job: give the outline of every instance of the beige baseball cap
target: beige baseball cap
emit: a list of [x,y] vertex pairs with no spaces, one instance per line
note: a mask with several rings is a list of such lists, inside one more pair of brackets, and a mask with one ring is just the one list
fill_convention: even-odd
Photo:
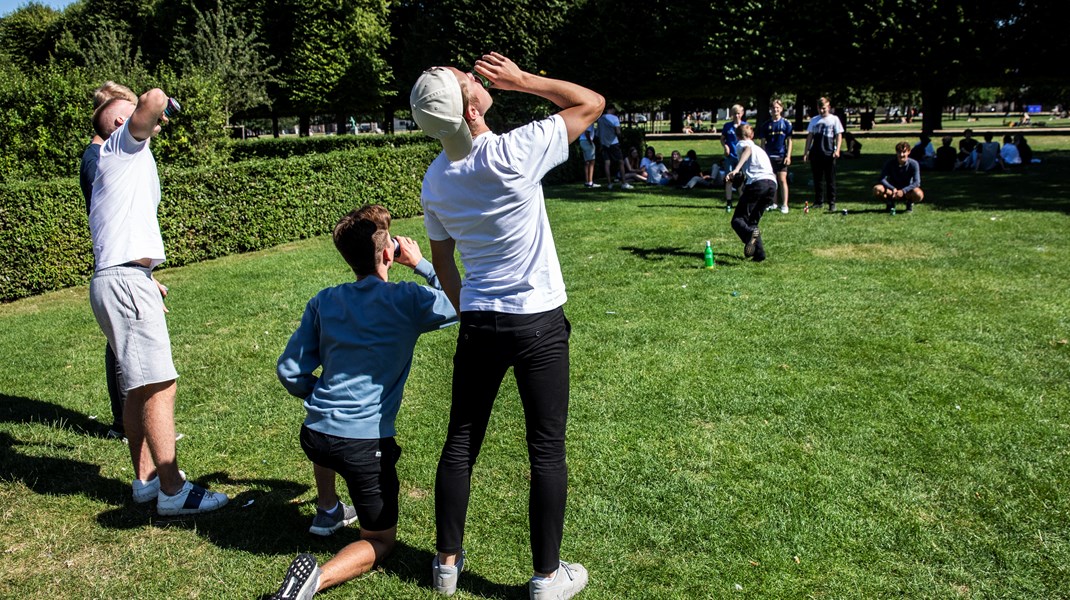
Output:
[[472,149],[472,139],[471,132],[463,117],[463,98],[461,88],[456,76],[451,70],[443,67],[433,67],[423,72],[411,90],[410,101],[413,118],[423,131],[429,136],[440,140],[446,155],[451,161],[457,161],[466,157]]

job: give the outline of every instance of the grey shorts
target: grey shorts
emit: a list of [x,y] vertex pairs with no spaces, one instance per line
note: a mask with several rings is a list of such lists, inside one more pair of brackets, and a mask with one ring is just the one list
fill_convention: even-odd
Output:
[[582,156],[585,161],[594,161],[596,154],[595,143],[587,141],[582,135],[579,140],[579,141]]
[[153,279],[151,269],[138,266],[115,266],[99,270],[93,275],[90,285],[90,302],[96,320],[110,343],[125,378],[126,391],[150,384],[170,381],[179,377],[174,366],[161,293]]

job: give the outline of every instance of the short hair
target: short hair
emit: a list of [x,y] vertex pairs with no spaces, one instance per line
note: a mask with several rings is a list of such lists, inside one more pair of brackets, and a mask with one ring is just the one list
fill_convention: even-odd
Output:
[[770,106],[777,105],[781,106],[781,108],[783,108],[783,104],[780,98],[775,98],[770,101]]
[[93,106],[95,110],[107,101],[116,98],[122,98],[136,105],[138,101],[136,94],[128,87],[109,80],[93,92]]
[[743,123],[736,128],[737,136],[741,139],[753,139],[753,130],[752,126],[746,123]]
[[948,135],[944,135],[941,140],[944,146],[950,146],[953,140],[952,136]]
[[819,97],[818,104],[819,107],[826,105],[830,105],[831,103],[828,97]]
[[655,156],[655,161],[658,162],[662,162],[663,160],[663,155],[660,153],[656,153]]
[[970,128],[968,128],[963,131],[964,135],[971,135],[974,133],[972,129]]
[[137,104],[122,97],[114,97],[107,100],[95,110],[93,117],[93,124],[95,132],[103,139],[108,139],[117,128],[115,121],[117,106],[122,103]]
[[732,105],[731,110],[733,114],[737,112],[741,112],[745,111],[743,106],[739,104]]
[[389,239],[389,228],[392,220],[389,211],[381,205],[372,204],[360,207],[343,216],[335,226],[332,235],[336,248],[357,276],[362,277],[374,274],[380,263],[381,257]]
[[895,149],[896,153],[900,153],[905,150],[910,151],[911,147],[910,143],[906,141],[901,141],[896,144]]
[[993,135],[991,132],[986,132],[983,136],[986,142],[991,142]]

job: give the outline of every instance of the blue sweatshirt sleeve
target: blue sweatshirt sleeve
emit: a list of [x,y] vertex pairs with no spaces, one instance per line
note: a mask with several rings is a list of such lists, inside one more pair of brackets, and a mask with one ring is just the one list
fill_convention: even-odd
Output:
[[921,177],[920,176],[920,166],[916,161],[910,160],[908,162],[908,168],[910,172],[910,183],[902,190],[904,194],[907,193],[920,186]]
[[889,189],[896,189],[895,185],[891,181],[894,171],[895,159],[886,162],[882,170],[881,175],[880,184]]
[[277,363],[277,375],[281,383],[290,394],[306,400],[312,393],[319,378],[313,372],[322,364],[319,352],[319,334],[318,297],[314,297],[307,305],[298,328],[291,337]]
[[428,286],[432,287],[437,290],[442,290],[442,289],[432,264],[427,259],[421,259],[414,269],[414,272],[424,278],[427,282]]

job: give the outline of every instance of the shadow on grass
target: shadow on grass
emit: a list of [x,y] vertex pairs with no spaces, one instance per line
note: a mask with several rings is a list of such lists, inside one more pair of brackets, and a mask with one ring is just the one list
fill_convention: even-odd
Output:
[[54,444],[31,444],[20,441],[5,432],[0,432],[0,481],[11,482],[21,482],[37,494],[46,495],[81,495],[110,504],[118,504],[125,493],[129,497],[130,485],[118,480],[105,478],[100,475],[100,466],[76,460],[46,456],[38,456],[24,452],[20,448],[46,447],[50,449],[71,449]]
[[[393,574],[399,579],[430,590],[432,585],[431,576],[431,563],[434,556],[433,551],[414,547],[402,541],[398,541],[393,551],[378,568],[388,574]],[[458,586],[459,590],[485,598],[492,598],[505,600],[528,598],[526,585],[511,585],[492,582],[481,576],[475,571],[466,568]],[[361,576],[334,588],[341,597],[360,594]],[[274,581],[274,586],[282,583],[290,558],[283,560],[281,556],[277,574],[264,576],[269,580]],[[357,539],[357,528],[346,528],[335,536],[346,535],[346,540],[342,545],[347,544]],[[258,596],[258,600],[268,600],[273,597],[275,587]]]
[[[628,252],[641,259],[649,261],[655,261],[670,258],[685,258],[689,261],[685,268],[701,268],[692,265],[701,265],[704,259],[703,252],[687,251],[680,247],[661,246],[649,248],[643,248],[632,246],[621,246],[620,250]],[[724,254],[716,254],[715,259],[716,266],[735,267],[741,262],[751,262],[742,256],[736,256]]]
[[102,437],[106,434],[107,426],[82,414],[59,405],[35,399],[5,394],[0,393],[0,422],[4,422],[24,424],[37,423],[57,428],[66,428],[80,434],[97,437]]

